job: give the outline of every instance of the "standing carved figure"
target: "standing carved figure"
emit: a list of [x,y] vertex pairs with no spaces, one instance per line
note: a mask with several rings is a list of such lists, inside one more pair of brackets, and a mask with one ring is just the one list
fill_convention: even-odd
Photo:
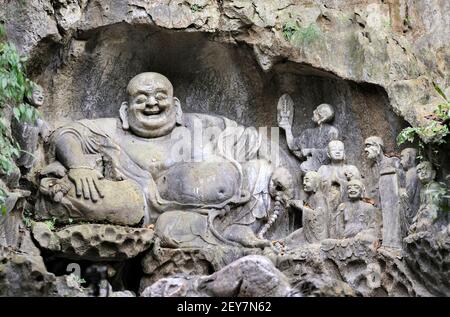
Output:
[[417,173],[416,164],[417,150],[413,148],[406,148],[401,153],[401,159],[400,163],[404,171],[404,176],[402,188],[400,192],[400,198],[402,214],[402,231],[406,234],[419,208],[420,202],[420,182]]
[[371,136],[365,140],[365,151],[371,163],[370,171],[371,175],[369,177],[372,181],[370,185],[369,198],[375,199],[375,206],[381,206],[383,220],[382,239],[383,239],[382,246],[386,248],[397,250],[401,249],[402,243],[402,238],[400,214],[400,200],[399,196],[400,186],[400,181],[399,177],[400,169],[400,162],[398,158],[394,157],[387,157],[384,153],[384,144],[382,138],[375,136]]
[[279,127],[285,130],[288,147],[293,154],[298,158],[305,161],[300,166],[303,173],[310,171],[317,171],[321,165],[327,164],[328,160],[326,147],[331,140],[337,140],[339,136],[337,128],[330,124],[334,117],[334,110],[332,106],[328,104],[321,104],[314,110],[312,120],[317,126],[303,131],[299,137],[294,138],[292,131],[292,125],[294,112],[292,99],[289,95],[285,94],[279,100],[277,109],[278,111],[278,123]]
[[360,173],[357,167],[353,165],[349,165],[345,164],[345,148],[343,142],[336,140],[332,140],[328,146],[328,155],[331,161],[330,164],[321,166],[318,171],[323,183],[323,189],[329,205],[330,211],[330,237],[335,238],[337,234],[333,228],[336,228],[336,224],[337,208],[341,202],[348,200],[347,189],[347,183],[353,179],[360,179],[361,177]]
[[[14,138],[20,147],[21,153],[16,162],[19,167],[23,167],[30,169],[36,161],[36,157],[34,154],[38,148],[40,136],[46,143],[50,134],[50,128],[46,122],[40,118],[36,118],[35,122],[26,122],[18,121],[15,117],[12,120],[12,133]],[[38,85],[34,85],[32,95],[29,101],[36,109],[42,106],[44,102],[44,92],[42,87]]]

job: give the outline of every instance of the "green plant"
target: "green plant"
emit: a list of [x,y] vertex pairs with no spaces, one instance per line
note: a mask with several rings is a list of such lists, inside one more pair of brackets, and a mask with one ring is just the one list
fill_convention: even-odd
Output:
[[[400,145],[406,142],[412,143],[417,142],[419,152],[418,156],[419,160],[427,160],[433,163],[434,165],[439,166],[439,147],[447,142],[448,137],[450,134],[450,130],[449,126],[450,122],[450,101],[440,87],[434,84],[435,89],[445,102],[438,105],[431,115],[430,115],[425,118],[429,119],[429,123],[420,127],[408,127],[402,130],[397,137],[397,143]],[[445,182],[439,182],[439,188],[431,192],[432,200],[438,201],[442,201],[441,210],[450,212],[450,206],[445,201],[450,199],[450,189]],[[446,175],[446,179],[450,179],[450,175]]]
[[[430,200],[438,203],[440,207],[441,210],[445,212],[450,212],[450,204],[449,206],[448,201],[450,198],[450,189],[445,182],[438,182],[438,186],[434,189],[429,191],[430,196]],[[450,179],[450,175],[446,175],[446,179]]]
[[80,286],[82,285],[80,284],[84,284],[87,282],[82,278],[80,278],[82,277],[76,274],[73,274],[74,277],[73,278],[76,283]]
[[[25,102],[25,100],[30,98],[31,96],[34,83],[27,78],[24,65],[26,60],[23,56],[20,56],[15,46],[7,41],[6,33],[2,24],[0,24],[0,175],[3,174],[9,175],[14,169],[14,159],[19,156],[20,151],[20,147],[13,139],[10,134],[7,121],[4,115],[5,108],[10,108],[18,121],[34,123],[38,117],[38,113],[35,108]],[[3,189],[0,195],[0,208],[4,213],[5,209],[6,192]]]
[[27,228],[31,228],[33,222],[31,218],[27,216],[23,216],[23,221],[25,225]]
[[282,32],[286,40],[290,41],[295,32],[297,32],[299,29],[300,28],[296,21],[287,21],[283,26]]
[[32,217],[32,211],[30,209],[26,208],[25,207],[22,214],[22,218],[24,223],[27,228],[31,228],[33,222]]
[[320,29],[317,25],[313,24],[308,25],[310,26],[303,28],[299,28],[301,29],[293,34],[292,41],[296,44],[307,45],[312,43],[316,41],[320,38],[322,33]]
[[33,107],[29,105],[23,103],[18,106],[13,108],[13,113],[17,121],[23,122],[34,123],[39,117],[39,112]]
[[435,161],[434,159],[439,152],[439,146],[447,142],[447,138],[450,133],[449,122],[450,124],[450,101],[446,96],[440,87],[435,84],[434,86],[439,95],[446,101],[438,105],[432,114],[426,117],[429,121],[429,123],[423,126],[417,127],[408,127],[402,130],[397,137],[397,141],[398,145],[408,142],[413,143],[417,141],[419,149],[419,158],[422,159],[426,158],[431,161]]
[[192,12],[200,12],[204,7],[197,4],[191,4],[190,8]]
[[49,230],[53,231],[55,228],[56,218],[54,217],[50,220],[48,220],[44,222],[47,226],[48,226]]
[[299,46],[303,46],[308,45],[320,39],[322,35],[322,31],[316,24],[312,23],[306,27],[300,27],[296,21],[288,21],[283,25],[283,29],[282,31],[284,36],[286,40],[291,41],[295,45]]
[[403,21],[404,25],[409,26],[411,25],[411,20],[409,16],[406,16]]
[[2,188],[0,186],[0,210],[2,215],[5,216],[7,212],[6,205],[6,201],[7,195],[6,191]]

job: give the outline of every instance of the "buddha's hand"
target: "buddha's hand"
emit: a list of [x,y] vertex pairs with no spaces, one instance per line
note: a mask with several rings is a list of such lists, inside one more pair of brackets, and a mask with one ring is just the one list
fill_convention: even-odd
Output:
[[99,199],[104,197],[101,186],[99,180],[103,178],[103,175],[99,172],[95,170],[88,168],[71,168],[68,173],[69,178],[75,185],[77,198],[83,196],[87,200],[89,199],[96,203]]

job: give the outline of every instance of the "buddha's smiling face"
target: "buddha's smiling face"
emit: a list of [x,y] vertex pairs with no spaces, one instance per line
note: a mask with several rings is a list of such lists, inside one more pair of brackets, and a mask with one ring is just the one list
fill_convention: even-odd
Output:
[[128,116],[129,127],[133,133],[139,136],[147,138],[153,138],[162,136],[171,132],[175,126],[176,122],[176,115],[175,98],[173,96],[173,89],[172,85],[168,79],[162,75],[155,73],[143,73],[133,78],[130,82],[127,89],[129,95]]

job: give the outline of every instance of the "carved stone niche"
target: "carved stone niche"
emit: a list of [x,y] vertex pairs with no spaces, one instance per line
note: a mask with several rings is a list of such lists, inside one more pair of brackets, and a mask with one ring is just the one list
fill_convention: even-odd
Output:
[[[272,241],[286,237],[300,226],[299,216],[288,210],[278,212],[287,205],[284,196],[297,199],[304,194],[298,185],[300,162],[288,151],[282,132],[280,136],[282,165],[292,175],[288,182],[277,181],[274,168],[259,156],[253,156],[260,147],[257,127],[277,126],[275,104],[281,94],[291,94],[293,111],[292,130],[295,135],[314,126],[310,118],[318,105],[325,103],[333,105],[336,111],[334,124],[346,146],[348,164],[355,165],[362,171],[362,153],[363,136],[374,130],[387,133],[386,142],[391,148],[401,123],[388,109],[387,94],[377,86],[355,84],[326,73],[287,62],[261,71],[250,48],[230,46],[211,41],[203,34],[157,30],[148,42],[147,35],[156,29],[120,23],[78,34],[84,43],[75,58],[68,58],[64,67],[54,73],[47,68],[39,75],[52,103],[45,104],[42,111],[45,118],[59,129],[52,135],[53,146],[68,135],[93,142],[81,142],[89,154],[82,160],[69,161],[75,157],[67,148],[72,149],[74,144],[64,141],[66,148],[48,155],[55,163],[42,170],[38,178],[41,192],[45,198],[36,204],[36,220],[48,221],[56,218],[56,229],[50,230],[47,224],[35,223],[32,231],[41,248],[55,253],[62,257],[94,261],[116,261],[143,256],[141,290],[163,278],[179,273],[190,275],[210,275],[247,254],[265,254],[277,265],[282,265]],[[240,165],[234,157],[218,167],[184,164],[177,165],[156,155],[154,149],[165,151],[166,147],[157,144],[143,155],[146,136],[134,126],[130,110],[134,105],[127,85],[134,76],[145,71],[159,72],[170,79],[173,91],[173,128],[193,129],[197,118],[205,125],[232,129],[220,136],[224,139],[230,136],[256,146],[244,151],[247,161]],[[336,261],[344,261],[363,252],[359,248],[338,243]],[[301,262],[329,261],[322,250],[316,249],[321,255],[311,259],[299,250],[295,251]],[[356,285],[353,279],[335,281],[336,273],[332,283],[345,289],[340,294],[353,295],[347,285]],[[125,152],[132,160],[141,155],[143,164],[117,164]],[[185,182],[189,183],[199,175],[201,186],[181,186]],[[90,178],[81,190],[76,188],[77,179],[85,180],[88,173]],[[131,139],[141,151],[125,148]],[[165,176],[158,172],[173,166],[178,167]],[[160,115],[161,109],[148,109],[148,115]],[[163,230],[174,224],[174,219],[183,220],[172,230]],[[272,195],[269,187],[271,183],[279,193]],[[270,219],[275,219],[268,230],[263,230]],[[213,222],[220,230],[208,232]],[[219,181],[224,181],[225,188],[215,187]],[[55,61],[64,48],[49,59]],[[193,195],[192,188],[197,188],[201,195]],[[107,203],[101,207],[101,198],[107,197]],[[213,188],[218,195],[207,195]],[[97,186],[102,183],[106,185],[101,190]],[[354,131],[345,136],[342,131]],[[373,115],[369,118],[366,114],[369,110]],[[370,271],[379,272],[372,265]],[[150,223],[156,226],[148,229]],[[206,147],[202,151],[212,150]]]

